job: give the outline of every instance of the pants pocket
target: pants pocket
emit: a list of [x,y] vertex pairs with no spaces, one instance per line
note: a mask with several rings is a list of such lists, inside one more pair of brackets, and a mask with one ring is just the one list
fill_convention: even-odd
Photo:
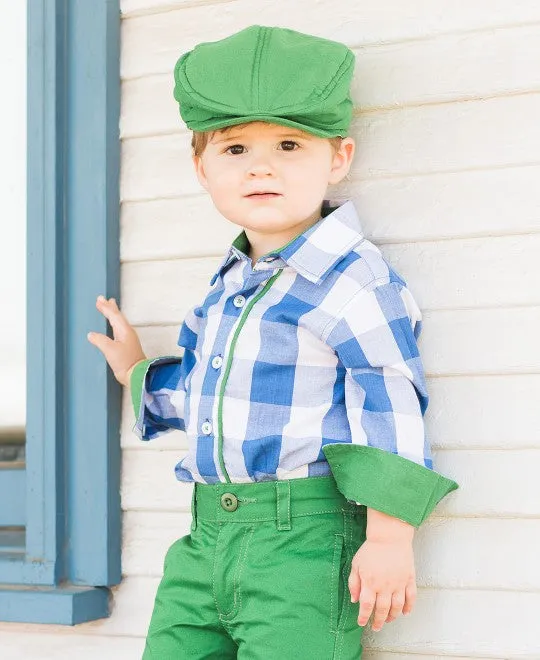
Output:
[[345,575],[346,571],[345,540],[343,534],[334,534],[334,542],[331,581],[330,631],[335,634],[339,629],[343,614],[344,606],[346,602],[346,594],[348,575]]

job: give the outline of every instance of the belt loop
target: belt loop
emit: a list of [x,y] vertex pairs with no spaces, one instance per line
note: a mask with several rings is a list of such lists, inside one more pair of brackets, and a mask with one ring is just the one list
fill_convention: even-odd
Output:
[[275,480],[276,494],[276,510],[277,530],[291,530],[290,501],[290,480]]
[[197,522],[196,499],[196,494],[197,484],[196,481],[193,485],[193,488],[191,502],[191,512],[192,516],[191,531],[196,530],[197,526]]

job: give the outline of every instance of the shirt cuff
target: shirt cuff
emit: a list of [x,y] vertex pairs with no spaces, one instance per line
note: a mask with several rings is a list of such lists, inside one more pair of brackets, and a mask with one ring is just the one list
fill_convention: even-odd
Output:
[[175,362],[181,362],[182,358],[179,356],[163,356],[161,357],[146,359],[136,364],[131,373],[130,382],[130,393],[135,416],[138,421],[142,413],[141,405],[146,384],[146,377],[151,365]]
[[427,518],[441,499],[459,486],[456,482],[428,468],[413,461],[379,448],[348,443],[338,443],[323,445],[322,450],[329,464],[338,488],[346,498],[405,521],[417,527]]

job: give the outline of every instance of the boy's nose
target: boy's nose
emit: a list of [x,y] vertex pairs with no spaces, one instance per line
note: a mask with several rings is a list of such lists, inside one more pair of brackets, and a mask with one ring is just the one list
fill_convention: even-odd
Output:
[[258,161],[254,162],[249,166],[247,170],[247,174],[251,177],[256,176],[266,175],[270,175],[274,173],[274,169],[270,163],[267,159],[259,159]]

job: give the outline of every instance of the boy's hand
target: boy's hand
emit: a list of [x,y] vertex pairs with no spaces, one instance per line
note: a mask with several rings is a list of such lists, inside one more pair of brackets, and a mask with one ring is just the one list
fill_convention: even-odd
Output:
[[[366,626],[373,610],[375,614],[372,624],[372,631],[380,631],[385,623],[391,622],[401,614],[409,614],[413,607],[417,594],[412,537],[415,529],[407,523],[375,510],[368,509],[368,526],[366,539],[354,556],[348,583],[352,602],[360,602],[358,621],[359,626]],[[372,533],[370,537],[370,522]]]
[[101,295],[97,297],[96,308],[108,319],[113,331],[113,340],[103,333],[89,332],[87,336],[89,341],[101,350],[118,381],[125,386],[129,385],[129,378],[131,374],[131,370],[137,363],[146,358],[136,332],[119,309],[114,298],[106,299]]

